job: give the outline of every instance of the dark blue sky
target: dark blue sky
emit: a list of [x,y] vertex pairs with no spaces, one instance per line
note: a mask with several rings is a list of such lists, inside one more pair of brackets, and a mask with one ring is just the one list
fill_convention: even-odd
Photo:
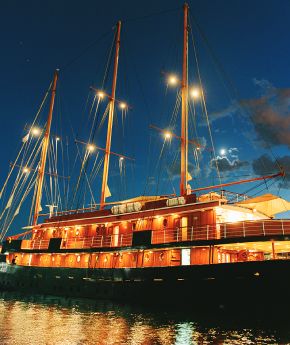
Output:
[[[120,62],[117,97],[128,101],[133,106],[128,115],[129,130],[121,152],[136,157],[135,183],[132,179],[128,196],[144,193],[144,179],[149,176],[148,169],[154,169],[154,158],[148,163],[148,147],[150,139],[148,125],[152,123],[164,128],[169,120],[175,100],[175,91],[167,90],[161,71],[180,72],[182,1],[165,0],[151,1],[53,1],[16,1],[2,2],[0,9],[0,33],[1,51],[0,60],[1,78],[0,111],[2,121],[0,130],[1,160],[0,181],[4,180],[8,170],[8,164],[15,156],[23,135],[25,124],[32,121],[55,68],[60,67],[59,102],[57,112],[62,113],[63,125],[69,127],[69,118],[79,138],[86,140],[84,109],[90,85],[100,86],[107,53],[112,41],[112,28],[118,19],[123,20]],[[214,115],[222,113],[221,118],[212,122],[217,152],[221,149],[238,148],[238,155],[226,156],[231,164],[236,160],[248,163],[225,171],[227,177],[248,168],[249,174],[253,174],[251,161],[266,152],[264,145],[257,143],[258,138],[250,137],[251,130],[262,135],[260,126],[252,128],[249,119],[236,115],[236,108],[225,117],[225,110],[235,106],[237,100],[258,98],[266,94],[269,87],[278,90],[289,88],[289,24],[290,2],[285,0],[274,1],[226,0],[189,1],[190,9],[210,44],[215,56],[211,56],[206,46],[197,32],[196,42],[200,52],[200,63],[209,112]],[[277,156],[288,156],[288,142],[270,143]],[[223,79],[213,62],[216,56],[227,76]],[[111,144],[114,150],[119,151],[120,138]],[[165,176],[161,189],[163,193],[168,186]],[[152,136],[154,143],[160,139],[156,133]],[[201,125],[200,136],[206,137]],[[158,155],[163,139],[156,151]],[[246,135],[240,135],[244,128]],[[173,183],[178,186],[176,178]]]

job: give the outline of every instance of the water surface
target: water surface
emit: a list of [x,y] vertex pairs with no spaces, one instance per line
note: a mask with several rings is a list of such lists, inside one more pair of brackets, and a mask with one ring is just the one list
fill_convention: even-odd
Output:
[[253,318],[251,311],[240,319],[238,310],[229,315],[222,311],[215,316],[208,312],[173,310],[159,310],[151,307],[146,309],[125,305],[118,305],[108,301],[99,302],[87,300],[37,296],[22,296],[4,293],[0,295],[0,345],[20,345],[24,344],[39,345],[93,345],[125,344],[148,345],[154,344],[171,345],[196,344],[200,345],[209,344],[290,344],[290,322],[287,314],[271,313],[257,317],[257,312]]

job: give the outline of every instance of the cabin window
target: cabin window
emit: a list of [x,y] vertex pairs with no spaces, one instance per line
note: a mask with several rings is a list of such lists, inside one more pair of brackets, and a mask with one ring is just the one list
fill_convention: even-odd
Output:
[[132,229],[133,231],[136,230],[136,222],[133,222],[132,225]]
[[168,224],[168,221],[165,217],[163,220],[163,227],[165,227],[166,228]]
[[190,265],[190,250],[189,248],[185,248],[181,250],[181,261],[182,265]]

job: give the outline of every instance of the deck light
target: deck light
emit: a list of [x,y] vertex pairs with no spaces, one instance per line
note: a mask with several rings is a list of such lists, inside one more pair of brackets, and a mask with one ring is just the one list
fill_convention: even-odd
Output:
[[28,167],[24,167],[23,169],[23,173],[26,174],[30,172],[30,169]]
[[56,137],[56,141],[60,141],[60,137]]
[[221,155],[224,156],[226,155],[226,150],[225,149],[221,149],[220,152]]

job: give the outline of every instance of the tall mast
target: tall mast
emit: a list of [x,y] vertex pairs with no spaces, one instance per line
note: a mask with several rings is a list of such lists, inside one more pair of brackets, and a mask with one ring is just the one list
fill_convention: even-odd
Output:
[[38,216],[41,209],[42,190],[46,163],[47,155],[49,144],[50,132],[53,112],[57,81],[58,79],[58,70],[55,70],[51,91],[51,97],[48,116],[45,132],[42,145],[42,149],[40,162],[37,180],[37,184],[36,186],[37,190],[36,192],[35,207],[33,221],[33,226],[37,225]]
[[107,130],[106,149],[104,161],[104,165],[103,174],[101,194],[100,205],[100,209],[103,209],[105,203],[107,186],[108,180],[108,176],[110,156],[111,143],[112,131],[113,120],[115,101],[115,97],[117,78],[118,67],[119,53],[120,45],[120,41],[121,21],[118,21],[116,29],[116,37],[115,54],[114,65],[112,85],[111,100],[110,98],[109,110],[108,125]]
[[187,183],[188,157],[188,5],[186,2],[183,7],[184,13],[183,41],[183,60],[182,81],[182,85],[181,89],[182,95],[182,102],[181,125],[181,163],[180,186],[180,195],[186,195]]

